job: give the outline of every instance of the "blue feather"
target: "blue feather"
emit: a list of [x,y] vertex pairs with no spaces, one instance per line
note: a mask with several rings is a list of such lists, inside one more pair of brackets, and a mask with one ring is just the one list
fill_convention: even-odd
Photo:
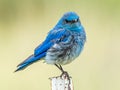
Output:
[[53,46],[55,42],[56,43],[64,34],[65,36],[66,30],[62,29],[57,29],[59,30],[51,30],[48,35],[45,41],[34,50],[34,55],[37,56],[43,52],[46,52],[49,48]]
[[26,67],[37,61],[46,55],[45,51],[44,53],[43,53],[36,57],[33,55],[30,56],[25,60],[16,67],[18,67],[16,71],[15,69],[15,72],[21,70],[25,69]]

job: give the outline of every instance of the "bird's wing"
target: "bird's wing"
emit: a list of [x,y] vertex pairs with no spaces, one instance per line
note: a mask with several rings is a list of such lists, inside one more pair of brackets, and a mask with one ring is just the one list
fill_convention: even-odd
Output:
[[37,47],[34,51],[34,55],[35,57],[45,52],[52,46],[56,43],[59,42],[63,41],[63,38],[65,40],[64,36],[65,38],[68,34],[68,31],[63,29],[58,29],[56,30],[52,30],[49,32],[47,37],[44,42]]

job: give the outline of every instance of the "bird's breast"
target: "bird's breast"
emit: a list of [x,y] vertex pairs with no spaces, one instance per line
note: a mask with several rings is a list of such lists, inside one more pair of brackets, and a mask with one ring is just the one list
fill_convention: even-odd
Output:
[[80,52],[81,52],[83,47],[82,40],[78,39],[80,38],[79,34],[78,36],[74,35],[71,35],[68,40],[69,41],[64,42],[56,43],[48,50],[45,58],[46,63],[51,64],[63,64],[61,65],[67,64],[74,60],[75,58],[79,56]]

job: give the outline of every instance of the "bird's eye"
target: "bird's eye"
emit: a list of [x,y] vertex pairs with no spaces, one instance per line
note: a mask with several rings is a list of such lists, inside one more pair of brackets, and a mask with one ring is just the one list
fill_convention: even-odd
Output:
[[72,21],[70,21],[66,19],[65,18],[65,23],[70,23]]
[[79,21],[79,19],[69,20],[65,19],[65,23],[75,23]]

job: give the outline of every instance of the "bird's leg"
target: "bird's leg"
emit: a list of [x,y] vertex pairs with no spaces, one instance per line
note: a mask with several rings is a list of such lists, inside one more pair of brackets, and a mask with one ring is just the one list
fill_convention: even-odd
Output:
[[66,70],[65,72],[60,64],[59,63],[60,70],[61,68],[62,73],[66,72]]
[[67,71],[64,71],[61,65],[59,64],[55,64],[55,65],[58,69],[62,71],[62,74],[60,76],[62,77],[64,74],[66,78],[67,77],[70,82],[70,77]]
[[61,67],[62,72],[61,77],[64,73],[69,79],[69,75],[68,72],[63,70],[62,66],[59,64],[60,69]]
[[60,70],[61,70],[62,74],[64,72],[63,68],[59,65],[55,64],[56,67]]
[[66,79],[67,78],[69,81],[70,84],[71,82],[70,81],[70,77],[67,71],[64,71],[61,65],[59,63],[59,67],[60,67],[62,71],[61,78],[64,74]]

